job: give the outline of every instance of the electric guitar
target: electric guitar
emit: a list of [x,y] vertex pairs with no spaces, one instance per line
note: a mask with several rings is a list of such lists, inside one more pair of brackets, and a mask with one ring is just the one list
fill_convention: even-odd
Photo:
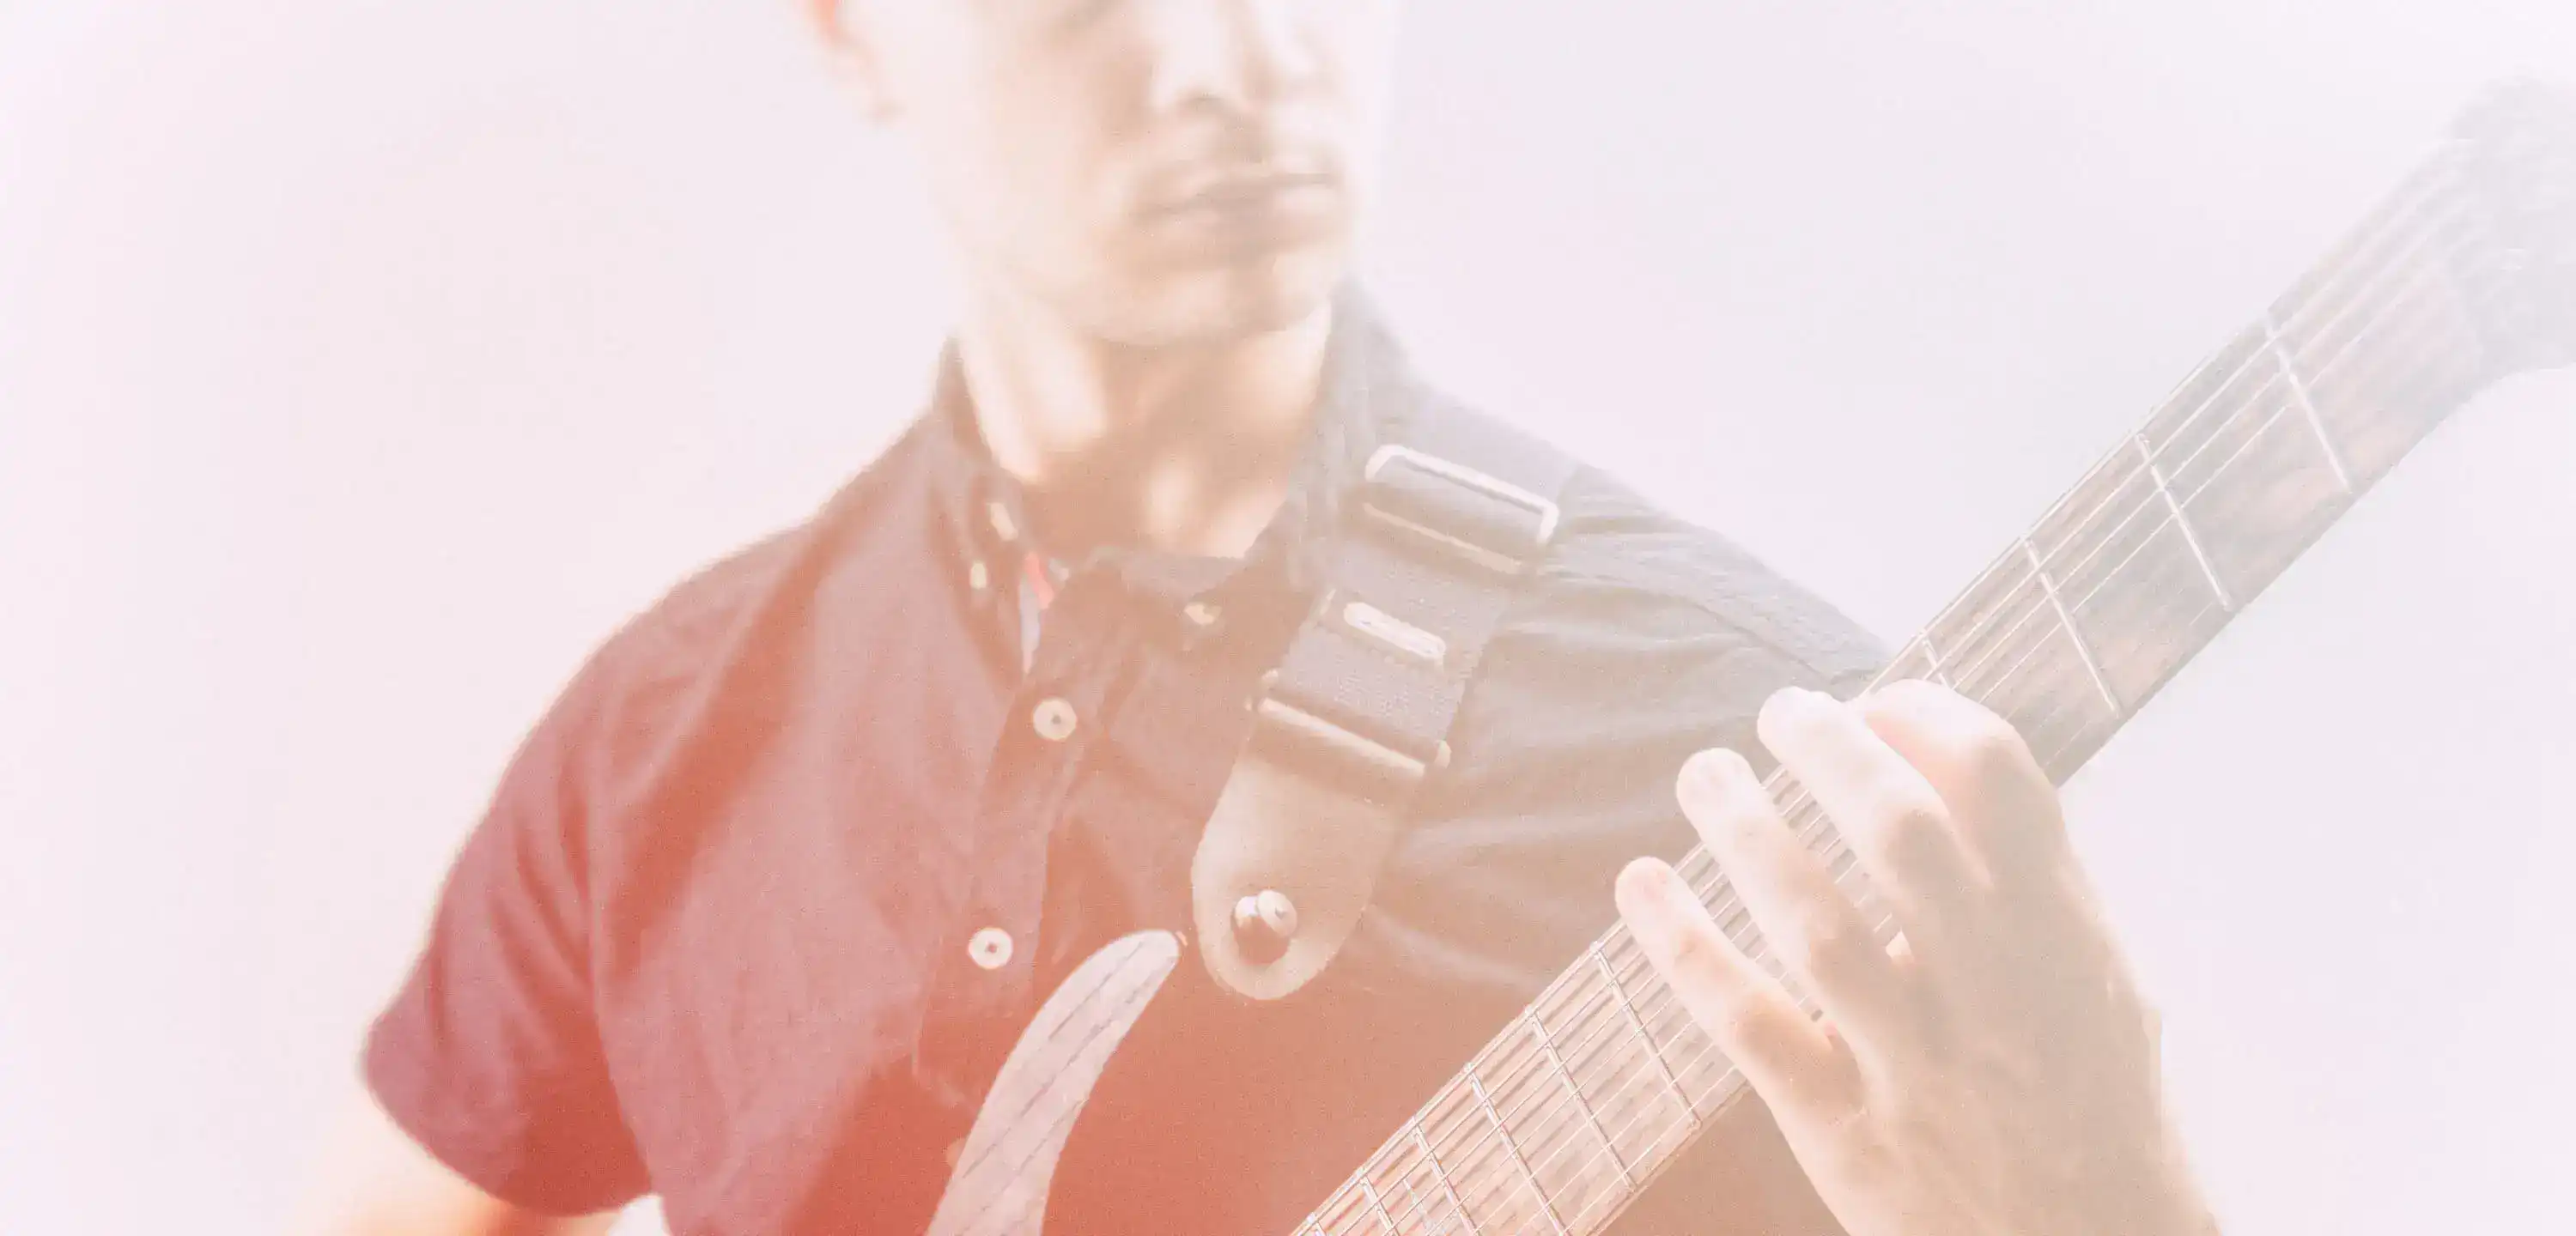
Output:
[[[2340,244],[2186,380],[1900,651],[1879,680],[1936,679],[2011,720],[2061,785],[2237,614],[2441,421],[2488,385],[2515,373],[2576,362],[2576,99],[2525,83],[2498,89],[2454,124],[2451,137]],[[1287,1236],[1589,1236],[1604,1229],[1707,1127],[1744,1096],[1746,1085],[1655,975],[1621,927],[1594,942]],[[1107,1064],[1181,960],[1181,940],[1150,930],[1122,938],[1090,957],[1048,998],[1002,1067],[960,1152],[930,1228],[931,1236],[1036,1236],[1065,1142]],[[1884,919],[1851,853],[1801,788],[1779,775],[1768,784],[1786,816],[1865,911]],[[1758,959],[1764,947],[1713,861],[1695,849],[1678,866],[1731,937]]]

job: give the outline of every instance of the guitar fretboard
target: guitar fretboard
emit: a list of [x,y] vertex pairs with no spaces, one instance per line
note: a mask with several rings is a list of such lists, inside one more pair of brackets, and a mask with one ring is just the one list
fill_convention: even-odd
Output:
[[[2496,372],[2482,342],[2486,295],[2460,258],[2484,242],[2450,152],[2424,166],[2343,243],[2175,391],[1901,652],[1879,681],[1921,677],[1946,683],[2012,720],[2053,778],[2062,783],[2397,460]],[[1298,1229],[1300,1236],[1586,1236],[1601,1229],[1743,1088],[1741,1079],[1653,972],[1623,928],[1601,938]],[[1884,920],[1855,860],[1801,788],[1776,775],[1770,787],[1786,814],[1865,910]],[[1724,928],[1752,957],[1765,958],[1762,942],[1706,853],[1694,850],[1679,866]]]

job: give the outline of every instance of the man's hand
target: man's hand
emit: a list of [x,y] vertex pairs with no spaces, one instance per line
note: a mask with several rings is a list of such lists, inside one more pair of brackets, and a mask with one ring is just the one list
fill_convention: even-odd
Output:
[[1720,749],[1694,755],[1677,778],[1681,804],[1789,978],[1815,1001],[1823,1020],[1807,1017],[1780,984],[1729,941],[1667,864],[1640,858],[1619,877],[1619,910],[1656,968],[1765,1102],[1818,1193],[1851,1236],[2194,1236],[2216,1229],[2189,1175],[2162,1100],[2155,1016],[2140,997],[2067,841],[2056,792],[2011,726],[1980,706],[1935,685],[1906,681],[1846,705],[1810,691],[1783,691],[1765,703],[1757,734],[1843,833],[1901,934],[1887,949],[1817,855],[1789,829],[1743,758]]

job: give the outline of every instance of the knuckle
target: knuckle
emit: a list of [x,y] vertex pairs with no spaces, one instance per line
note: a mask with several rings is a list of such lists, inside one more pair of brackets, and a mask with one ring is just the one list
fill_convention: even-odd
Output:
[[1867,962],[1866,953],[1874,949],[1866,933],[1844,916],[1828,914],[1809,914],[1802,916],[1787,945],[1793,960],[1800,970],[1822,982],[1857,976]]
[[1777,749],[1785,743],[1797,747],[1807,746],[1831,723],[1825,710],[1807,707],[1794,688],[1784,688],[1768,697],[1757,713],[1756,722],[1757,734],[1767,746]]
[[1901,874],[1926,874],[1936,868],[1949,842],[1950,826],[1946,813],[1937,803],[1926,801],[1920,795],[1907,795],[1893,803],[1881,814],[1876,842],[1883,857]]
[[1725,1007],[1707,1028],[1711,1037],[1741,1064],[1748,1058],[1757,1065],[1767,1063],[1783,1054],[1785,1035],[1776,1011],[1750,1002],[1739,1002]]
[[1955,693],[1935,682],[1923,679],[1902,679],[1882,685],[1864,697],[1863,706],[1869,715],[1901,720],[1910,720],[1936,714],[1957,697]]
[[1727,977],[1729,970],[1723,951],[1727,946],[1718,939],[1714,928],[1693,927],[1679,932],[1671,942],[1669,951],[1671,964],[1676,973],[1702,983],[1719,983]]
[[2002,718],[1990,718],[1966,730],[1960,741],[1959,758],[1972,773],[1982,778],[2024,775],[2035,769],[2036,764],[2021,734]]

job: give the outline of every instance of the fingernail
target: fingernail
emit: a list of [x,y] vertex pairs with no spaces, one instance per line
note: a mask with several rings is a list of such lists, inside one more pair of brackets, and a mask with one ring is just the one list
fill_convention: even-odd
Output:
[[1782,719],[1806,715],[1818,705],[1814,693],[1802,687],[1791,686],[1778,689],[1766,700],[1760,712],[1764,717]]
[[1673,922],[1692,896],[1678,875],[1666,862],[1652,858],[1640,858],[1631,862],[1621,873],[1617,881],[1614,898],[1623,914],[1658,931]]
[[1749,771],[1749,767],[1738,753],[1722,747],[1698,751],[1686,761],[1678,780],[1679,792],[1685,808],[1713,807],[1719,804],[1735,783],[1739,771]]

